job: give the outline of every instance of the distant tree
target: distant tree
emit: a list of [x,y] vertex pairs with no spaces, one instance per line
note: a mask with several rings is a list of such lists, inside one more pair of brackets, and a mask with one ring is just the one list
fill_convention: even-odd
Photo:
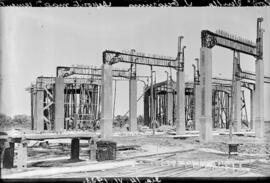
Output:
[[144,119],[142,115],[139,115],[137,118],[137,124],[139,125],[143,125],[144,123]]
[[12,118],[4,114],[0,113],[0,126],[4,126],[10,124],[12,120]]
[[114,118],[114,126],[118,127],[122,127],[123,126],[127,123],[128,119],[128,116],[124,116],[118,115]]
[[17,115],[15,115],[12,120],[12,122],[20,125],[25,125],[29,123],[31,123],[31,117],[27,115],[21,114]]

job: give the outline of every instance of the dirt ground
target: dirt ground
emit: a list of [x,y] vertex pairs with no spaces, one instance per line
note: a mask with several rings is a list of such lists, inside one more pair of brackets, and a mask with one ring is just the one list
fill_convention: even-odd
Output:
[[[243,144],[238,147],[238,155],[234,155],[229,158],[228,153],[228,146],[225,142],[229,142],[229,135],[215,135],[210,143],[204,143],[200,142],[198,137],[190,137],[183,139],[175,139],[170,135],[161,132],[155,135],[148,134],[142,135],[132,135],[127,136],[123,135],[114,136],[111,140],[117,142],[117,146],[137,145],[138,147],[134,149],[117,151],[116,160],[98,162],[89,160],[89,150],[88,141],[81,139],[80,146],[80,161],[70,161],[70,140],[48,140],[48,144],[44,143],[40,146],[40,142],[32,141],[28,143],[28,168],[23,170],[15,169],[2,169],[2,178],[22,177],[35,178],[39,177],[62,178],[99,176],[103,177],[110,176],[148,176],[197,177],[213,177],[229,177],[233,176],[237,177],[248,176],[270,176],[270,123],[266,123],[264,141],[259,141],[255,138],[247,135],[241,136],[233,135],[233,141]],[[217,162],[222,161],[237,161],[241,162],[241,168],[231,170],[230,167],[223,169],[217,166],[209,168],[195,166],[196,162],[209,162],[211,161]],[[191,161],[195,164],[189,165],[161,165],[162,163],[171,162],[177,162],[179,161]],[[49,173],[50,168],[53,172],[53,168],[57,168],[54,173]],[[85,166],[84,171],[78,169]],[[66,173],[65,168],[71,168]],[[74,168],[74,172],[70,171]],[[46,169],[48,173],[44,173]]]

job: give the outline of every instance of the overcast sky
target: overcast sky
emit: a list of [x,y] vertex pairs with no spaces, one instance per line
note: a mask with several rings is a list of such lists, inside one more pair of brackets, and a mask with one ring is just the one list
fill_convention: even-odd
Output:
[[[78,64],[100,66],[102,62],[102,53],[105,49],[120,50],[134,49],[139,52],[149,53],[175,57],[177,52],[177,36],[184,36],[183,44],[187,46],[185,56],[185,80],[192,80],[193,74],[192,66],[195,58],[199,58],[199,51],[201,46],[200,31],[206,29],[213,31],[220,29],[256,42],[256,17],[264,17],[263,26],[265,30],[264,37],[264,47],[265,75],[270,76],[270,59],[269,55],[270,23],[270,8],[206,8],[200,7],[198,8],[1,8],[1,44],[2,105],[1,109],[3,113],[10,115],[21,114],[30,114],[30,94],[24,90],[39,76],[55,76],[56,66],[69,66]],[[223,48],[213,47],[213,76],[232,78],[232,64],[233,52]],[[128,81],[118,81],[117,85],[116,102],[116,114],[124,114],[128,109]],[[253,57],[241,54],[241,65],[243,70],[255,71],[255,61]],[[265,113],[266,119],[270,120],[269,110],[270,106],[270,86],[265,86]],[[166,75],[163,69],[155,67],[158,82],[166,79]],[[150,67],[138,67],[138,75],[149,75]],[[138,82],[138,99],[142,92],[143,82]],[[143,114],[142,100],[138,104],[138,113]],[[126,68],[128,64],[116,64],[115,67]]]

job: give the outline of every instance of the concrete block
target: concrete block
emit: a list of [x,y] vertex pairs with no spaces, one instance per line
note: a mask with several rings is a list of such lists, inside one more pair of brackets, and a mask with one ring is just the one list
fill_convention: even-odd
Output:
[[80,140],[77,138],[73,138],[71,141],[71,160],[79,160],[80,148]]

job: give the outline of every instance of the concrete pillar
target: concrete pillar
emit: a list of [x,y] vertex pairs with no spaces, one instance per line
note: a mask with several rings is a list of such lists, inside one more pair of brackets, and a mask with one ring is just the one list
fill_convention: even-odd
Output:
[[80,140],[77,138],[73,138],[71,141],[71,160],[79,160],[80,148]]
[[20,142],[22,143],[18,143],[18,147],[16,148],[18,148],[17,152],[18,152],[17,158],[17,162],[16,164],[18,169],[28,168],[27,167],[27,143],[25,142]]
[[14,155],[15,157],[14,150],[14,143],[12,142],[5,142],[7,143],[9,147],[6,147],[3,155],[3,168],[13,168],[14,164]]
[[258,138],[263,138],[264,136],[264,65],[263,60],[259,59],[255,61],[257,62],[256,63],[255,67],[256,71],[256,82],[255,88],[256,86],[255,93],[255,108],[256,112],[255,119],[255,136]]
[[62,78],[56,77],[55,80],[55,128],[53,128],[57,131],[60,131],[64,129],[64,78]]
[[149,113],[149,96],[146,92],[144,95],[144,125],[148,126],[150,122]]
[[32,116],[33,114],[32,119],[33,119],[32,124],[32,130],[37,130],[37,118],[36,111],[37,113],[36,106],[36,102],[37,98],[36,95],[36,91],[34,91],[32,95],[33,102],[32,105],[32,109],[33,113]]
[[200,132],[199,134],[200,140],[204,141],[208,141],[212,140],[212,53],[211,49],[204,47],[200,49],[200,80],[201,100],[201,110],[199,119],[200,123]]
[[[233,85],[232,95],[232,99],[233,103],[232,104],[233,114],[232,118],[233,128],[235,132],[237,132],[241,131],[241,94],[241,81],[236,79],[234,79],[233,82],[232,87]],[[233,65],[233,73],[239,72],[238,67],[238,66],[240,63],[240,53],[238,52],[234,52]]]
[[35,113],[36,125],[36,129],[34,130],[43,131],[44,131],[44,121],[43,116],[44,100],[44,91],[41,89],[37,89],[36,94],[36,103],[35,107],[36,111]]
[[186,129],[185,128],[185,89],[184,76],[184,72],[179,70],[177,72],[177,81],[176,85],[177,93],[177,97],[176,116],[176,133],[177,135],[184,134]]
[[[184,72],[184,68],[179,68],[181,69],[177,69],[176,78],[176,88],[177,92],[176,103],[176,134],[179,135],[184,134],[186,129],[185,128],[185,85]],[[185,46],[182,48],[181,47],[181,39],[184,37],[178,37],[178,51],[177,62],[180,63],[178,64],[183,63],[182,67],[184,67],[184,50]],[[181,59],[181,55],[182,57],[182,62],[180,61]],[[181,52],[181,48],[182,50]],[[181,54],[182,52],[182,55]]]
[[113,122],[112,105],[112,65],[104,64],[102,66],[102,82],[101,101],[101,134],[102,138],[107,138],[112,136],[112,126]]
[[201,85],[197,84],[196,83],[194,91],[195,93],[195,116],[194,114],[195,120],[194,118],[195,122],[195,130],[201,131],[200,130],[200,124],[199,120],[201,108],[200,109],[201,105],[201,95],[200,86]]
[[137,80],[135,78],[131,78],[129,81],[129,123],[130,131],[137,131]]
[[173,123],[173,95],[172,84],[170,80],[169,82],[169,86],[167,96],[167,125],[172,125]]
[[256,103],[255,96],[255,90],[251,90],[250,93],[250,128],[253,132],[254,131],[255,121],[255,115],[256,111],[255,110],[255,104],[256,106],[255,101]]

